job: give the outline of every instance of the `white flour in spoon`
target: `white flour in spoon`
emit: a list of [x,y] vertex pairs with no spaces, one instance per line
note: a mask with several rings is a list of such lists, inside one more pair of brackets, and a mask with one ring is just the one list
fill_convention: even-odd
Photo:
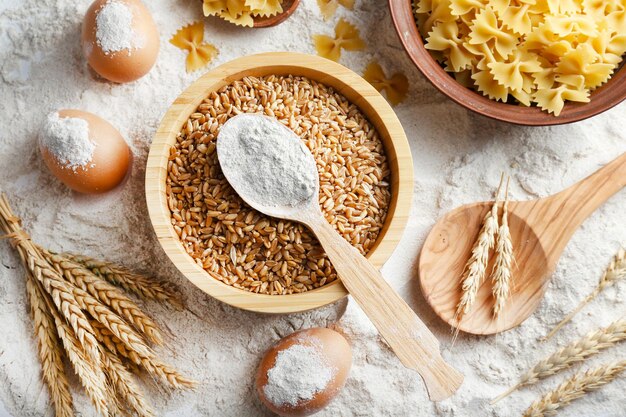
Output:
[[241,114],[230,119],[221,127],[217,146],[220,165],[226,177],[236,191],[246,200],[261,203],[265,206],[295,206],[310,199],[316,190],[317,172],[315,161],[312,155],[300,140],[295,133],[272,118],[258,114]]

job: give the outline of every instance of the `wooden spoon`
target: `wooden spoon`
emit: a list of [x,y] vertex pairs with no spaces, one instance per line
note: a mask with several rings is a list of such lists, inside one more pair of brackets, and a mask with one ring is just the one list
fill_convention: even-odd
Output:
[[[232,187],[246,203],[255,209],[269,216],[296,221],[308,226],[317,237],[345,286],[405,366],[418,371],[424,380],[431,400],[438,401],[451,396],[461,385],[463,376],[445,362],[441,356],[438,341],[426,326],[400,296],[396,294],[377,269],[339,234],[335,230],[324,218],[318,203],[319,185],[319,178],[314,174],[315,190],[308,199],[294,205],[272,206],[266,205],[250,192],[249,178],[258,177],[256,167],[266,161],[246,162],[246,176],[240,175],[240,167],[232,161],[242,161],[241,157],[229,156],[225,149],[237,139],[229,139],[222,133],[229,129],[228,125],[237,118],[247,117],[246,123],[252,123],[251,117],[267,117],[260,115],[241,114],[230,119],[222,126],[217,141],[218,158],[224,174]],[[271,123],[284,130],[285,137],[290,137],[289,146],[299,147],[305,155],[306,165],[295,167],[296,171],[318,173],[314,157],[295,133],[273,118],[267,118]],[[294,169],[287,160],[284,166],[272,173],[272,178],[279,178],[283,175],[292,175]]]
[[[470,312],[458,324],[454,317],[461,294],[461,276],[480,228],[482,220],[494,202],[476,203],[462,206],[450,212],[437,222],[428,236],[421,252],[419,267],[421,288],[425,298],[439,317],[452,326],[468,333],[485,335],[503,331],[518,325],[534,312],[542,298],[549,279],[563,250],[573,234],[583,221],[603,203],[626,185],[626,153],[582,181],[555,195],[542,199],[509,203],[509,222],[516,264],[513,274],[512,295],[498,320],[493,319],[492,283],[488,275],[481,285],[475,303]],[[487,274],[492,271],[490,263]]]
[[284,11],[280,13],[273,16],[263,17],[253,17],[254,22],[253,27],[256,28],[263,28],[275,26],[281,23],[287,19],[296,9],[299,6],[300,0],[283,0],[281,5]]

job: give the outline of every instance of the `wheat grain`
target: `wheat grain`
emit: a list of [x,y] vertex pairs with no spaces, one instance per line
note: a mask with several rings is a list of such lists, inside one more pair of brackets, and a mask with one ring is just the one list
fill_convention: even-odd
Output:
[[622,279],[626,278],[626,252],[622,246],[617,252],[610,263],[605,270],[596,287],[588,296],[583,299],[575,309],[571,312],[548,333],[543,339],[544,341],[549,339],[560,329],[567,323],[590,302],[606,288],[613,285]]
[[142,275],[131,272],[125,268],[110,262],[102,261],[85,256],[67,253],[61,255],[68,259],[81,264],[94,273],[112,284],[117,285],[134,294],[144,299],[148,299],[165,302],[179,309],[183,308],[182,302],[173,285],[165,281],[151,279]]
[[590,391],[598,389],[602,386],[614,380],[622,372],[626,369],[626,361],[619,361],[607,364],[599,367],[575,374],[555,389],[549,392],[535,402],[527,409],[523,415],[525,417],[538,417],[555,415],[558,409],[583,396]]
[[105,351],[103,355],[103,367],[111,385],[116,393],[133,414],[142,417],[153,417],[155,412],[146,404],[144,399],[143,394],[133,379],[132,375],[115,355],[109,351]]
[[186,251],[211,277],[243,290],[274,295],[300,293],[325,285],[337,279],[336,272],[314,235],[300,224],[267,217],[245,205],[222,175],[216,151],[215,141],[220,128],[229,118],[239,113],[262,112],[276,118],[298,134],[315,157],[320,175],[319,205],[322,211],[333,227],[364,255],[375,245],[385,221],[390,202],[389,168],[382,141],[375,129],[356,106],[330,88],[302,77],[269,75],[264,77],[246,77],[211,93],[198,107],[178,135],[168,160],[166,183],[167,204],[170,210],[172,226]]
[[48,310],[43,299],[46,295],[40,292],[34,278],[27,273],[26,282],[26,287],[29,300],[31,313],[38,342],[38,351],[42,369],[43,379],[48,389],[54,408],[56,417],[73,417],[73,403],[68,380],[63,367],[63,354],[60,348],[55,326],[54,319]]
[[581,362],[590,356],[597,354],[598,352],[626,339],[626,320],[621,319],[612,323],[608,326],[589,333],[585,336],[577,341],[560,349],[547,358],[539,362],[531,369],[522,375],[518,383],[492,401],[492,404],[500,400],[519,388],[528,385],[535,383],[539,380],[555,374],[560,371],[569,367],[574,363]]
[[41,252],[49,263],[73,285],[87,292],[103,304],[107,306],[114,312],[123,318],[150,341],[161,346],[163,340],[157,325],[144,313],[139,308],[136,304],[117,288],[97,276],[79,264],[66,259],[61,256],[39,248]]
[[493,312],[496,319],[499,316],[503,309],[510,295],[510,288],[512,273],[512,268],[514,260],[512,241],[508,221],[508,203],[509,177],[507,180],[505,195],[502,212],[502,217],[501,224],[498,230],[495,251],[496,255],[491,278],[493,283],[492,292],[495,300]]

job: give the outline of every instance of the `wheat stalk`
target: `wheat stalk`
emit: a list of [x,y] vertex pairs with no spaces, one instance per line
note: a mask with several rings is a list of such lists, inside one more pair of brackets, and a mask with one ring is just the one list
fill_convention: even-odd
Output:
[[59,339],[61,340],[67,356],[71,364],[81,383],[96,409],[101,415],[106,416],[109,414],[107,388],[106,378],[100,367],[101,362],[94,363],[90,357],[86,354],[74,333],[72,329],[61,316],[50,299],[45,295],[43,297],[49,311],[53,317]]
[[583,396],[590,391],[598,389],[602,386],[614,380],[622,372],[626,369],[626,360],[623,360],[603,365],[599,367],[575,374],[555,389],[549,392],[535,402],[527,409],[523,415],[525,417],[541,417],[554,415],[558,409]]
[[510,295],[510,285],[512,274],[512,267],[514,260],[512,241],[508,221],[508,203],[509,177],[507,180],[501,224],[498,230],[496,246],[495,250],[496,254],[495,262],[492,271],[492,277],[493,286],[492,291],[495,302],[493,312],[496,319],[503,309]]
[[582,300],[576,308],[572,311],[547,334],[542,340],[544,341],[549,339],[566,324],[590,302],[606,288],[612,286],[620,280],[626,278],[626,252],[622,246],[614,256],[612,260],[605,270],[596,287],[589,295]]
[[41,252],[51,265],[71,283],[89,294],[123,318],[140,332],[150,341],[159,345],[163,344],[163,339],[157,325],[144,313],[139,308],[136,304],[117,288],[100,278],[84,267],[59,255],[50,252],[46,250],[40,249]]
[[130,348],[108,329],[100,323],[93,323],[98,340],[108,348],[112,352],[128,359],[134,364],[143,368],[153,377],[161,382],[174,388],[190,389],[196,386],[197,382],[184,377],[169,365],[157,359],[153,352],[148,352],[136,351]]
[[132,413],[140,417],[153,417],[155,412],[145,403],[143,394],[133,379],[131,374],[117,357],[110,351],[103,352],[103,367],[111,385],[114,389],[115,393],[123,400]]
[[35,279],[31,274],[27,274],[26,281],[26,288],[38,343],[39,358],[42,366],[43,379],[48,388],[54,407],[56,417],[70,417],[74,416],[72,397],[69,388],[69,383],[63,367],[63,353],[59,346],[59,342],[55,326],[54,319],[48,310],[43,299],[45,295],[39,292]]
[[470,310],[475,301],[480,285],[484,278],[488,262],[490,250],[494,247],[496,233],[498,229],[498,215],[499,195],[502,184],[502,177],[494,203],[490,210],[485,216],[477,239],[472,249],[472,253],[465,266],[461,284],[462,295],[456,309],[455,320],[458,324]]
[[63,256],[68,259],[83,265],[97,275],[105,279],[114,285],[118,285],[142,298],[160,301],[168,303],[181,310],[183,306],[179,296],[172,285],[166,281],[154,280],[142,275],[136,274],[120,266],[113,263],[98,260],[85,256],[68,253],[64,253]]
[[517,384],[496,398],[491,403],[493,404],[500,400],[519,388],[536,382],[540,379],[543,379],[571,366],[572,364],[583,361],[588,357],[598,353],[598,352],[626,339],[626,319],[621,319],[612,323],[608,326],[591,332],[577,341],[560,349],[547,358],[538,363],[521,377]]

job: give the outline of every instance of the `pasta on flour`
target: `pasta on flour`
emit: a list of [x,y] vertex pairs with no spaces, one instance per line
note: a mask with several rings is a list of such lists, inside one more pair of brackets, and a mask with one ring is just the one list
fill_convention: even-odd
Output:
[[415,19],[427,49],[462,85],[475,89],[491,99],[506,102],[518,102],[527,106],[534,104],[558,117],[567,101],[588,102],[590,92],[607,82],[620,64],[626,51],[626,0],[415,0],[414,5]]

